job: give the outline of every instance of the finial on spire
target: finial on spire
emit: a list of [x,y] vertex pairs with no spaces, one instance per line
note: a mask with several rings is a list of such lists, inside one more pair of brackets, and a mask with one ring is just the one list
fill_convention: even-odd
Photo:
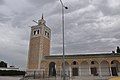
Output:
[[40,20],[38,20],[38,25],[45,24],[46,21],[44,19],[43,14],[42,12],[42,16]]
[[43,16],[43,12],[42,15],[42,20],[44,17]]

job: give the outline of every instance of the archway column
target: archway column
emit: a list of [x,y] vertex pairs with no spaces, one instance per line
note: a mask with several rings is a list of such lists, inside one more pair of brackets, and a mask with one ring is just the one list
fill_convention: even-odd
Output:
[[99,62],[99,76],[101,77],[102,76],[101,71],[101,66]]
[[41,72],[42,75],[43,73],[43,77],[48,77],[49,75],[49,66],[47,67],[43,70],[39,71]]
[[81,67],[79,65],[79,76],[81,76]]
[[89,62],[89,76],[91,76],[91,64]]
[[72,67],[70,67],[70,77],[72,77]]
[[56,71],[56,76],[61,76],[61,67],[59,66],[57,66]]
[[109,64],[110,76],[112,76],[111,64]]

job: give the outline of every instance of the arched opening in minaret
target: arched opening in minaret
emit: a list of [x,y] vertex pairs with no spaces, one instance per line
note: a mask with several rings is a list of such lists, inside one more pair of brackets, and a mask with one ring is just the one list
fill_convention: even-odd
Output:
[[36,35],[36,31],[34,31],[33,34]]
[[112,62],[111,60],[111,68],[112,76],[118,76],[120,72],[120,64],[117,60],[113,60]]
[[56,66],[55,62],[51,62],[49,65],[49,76],[56,76]]
[[37,34],[41,33],[39,32],[41,31],[37,30]]

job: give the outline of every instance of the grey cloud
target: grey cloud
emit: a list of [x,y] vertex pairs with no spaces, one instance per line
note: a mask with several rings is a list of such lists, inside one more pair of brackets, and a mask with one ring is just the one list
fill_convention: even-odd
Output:
[[62,52],[62,47],[52,47],[51,54],[61,54]]
[[[87,0],[70,0],[72,1],[64,2],[64,5],[68,7],[67,11],[66,9],[65,12],[66,13],[70,13],[74,11],[76,11],[80,9],[88,6],[89,5],[89,1]],[[51,12],[51,14],[57,14],[61,13],[61,3],[60,2],[58,3],[57,1],[56,5],[52,3],[54,6],[54,8]],[[59,1],[60,0],[58,0],[58,1]]]
[[11,18],[6,15],[5,15],[1,13],[0,14],[0,21],[1,23],[5,23],[11,20]]
[[[108,44],[110,43],[106,42],[94,41],[96,42],[88,43],[80,43],[79,45],[79,41],[77,44],[73,44],[69,45],[68,46],[66,49],[67,52],[70,53],[84,53],[97,52],[106,52],[104,51],[109,52],[111,52],[115,46],[113,44],[112,46]],[[108,49],[108,47],[109,47],[109,48]]]
[[[66,37],[65,36],[66,46],[67,44],[66,48],[66,52],[69,53],[74,53],[89,52],[105,52],[103,51],[110,52],[112,49],[113,51],[113,48],[117,46],[119,42],[119,38],[117,41],[117,38],[114,37],[117,35],[119,35],[118,30],[119,30],[119,26],[118,25],[120,24],[114,25],[115,26],[109,28],[109,26],[110,26],[112,25],[107,25],[103,27],[107,27],[107,29],[101,28],[104,26],[98,24],[99,23],[95,21],[89,22],[89,23],[85,21],[85,24],[77,25],[76,26],[74,22],[74,24],[70,26],[68,23],[66,26],[66,32],[67,34],[65,35]],[[84,23],[84,20],[83,21],[82,23]],[[76,44],[71,44],[74,43]],[[80,21],[79,19],[78,21]],[[94,24],[95,22],[96,24]],[[87,47],[87,51],[86,49]],[[102,22],[101,23],[102,25]],[[89,24],[87,25],[86,24],[87,24]]]
[[30,11],[26,12],[27,11],[20,13],[22,14],[17,14],[15,18],[13,18],[12,23],[13,27],[17,27],[21,28],[25,27],[22,25],[24,25],[25,21],[26,20],[32,15],[34,14],[29,12]]
[[[0,59],[2,59],[8,61],[9,63],[13,63],[12,62],[16,64],[14,65],[23,69],[24,67],[25,69],[26,57],[26,56],[28,48],[27,45],[28,47],[28,40],[23,39],[23,33],[25,36],[25,30],[21,28],[17,28],[16,26],[16,28],[11,26],[11,25],[6,23],[6,24],[0,26],[0,28],[3,30],[0,30],[0,45],[2,45],[0,49]],[[19,58],[22,57],[24,58]]]
[[1,5],[5,4],[4,0],[0,0],[0,5]]
[[55,0],[51,0],[53,1],[49,0],[42,0],[44,1],[38,0],[28,0],[29,2],[35,6],[40,6],[41,7],[48,3],[51,3],[57,1]]
[[[96,1],[98,0],[93,0],[92,4],[93,2],[93,6],[94,5],[100,10],[105,14],[103,15],[120,15],[117,13],[120,13],[120,5],[115,7],[115,8],[110,7],[110,4],[114,6],[116,6],[110,1],[112,0],[104,0]],[[118,3],[120,4],[120,1],[115,2]]]
[[[100,7],[100,9],[104,14],[105,15],[120,15],[117,13],[120,13],[120,8],[116,9],[112,9],[108,7],[103,7],[105,8]],[[119,7],[120,7],[120,6],[119,5]]]

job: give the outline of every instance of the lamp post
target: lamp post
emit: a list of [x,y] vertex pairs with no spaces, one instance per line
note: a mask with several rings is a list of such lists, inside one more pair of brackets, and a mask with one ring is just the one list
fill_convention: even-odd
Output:
[[63,80],[65,80],[66,75],[65,74],[65,52],[64,39],[64,9],[68,9],[68,7],[64,6],[63,2],[61,1],[63,0],[60,0],[60,1],[62,8],[62,31],[63,43],[63,67],[62,65],[63,69]]

